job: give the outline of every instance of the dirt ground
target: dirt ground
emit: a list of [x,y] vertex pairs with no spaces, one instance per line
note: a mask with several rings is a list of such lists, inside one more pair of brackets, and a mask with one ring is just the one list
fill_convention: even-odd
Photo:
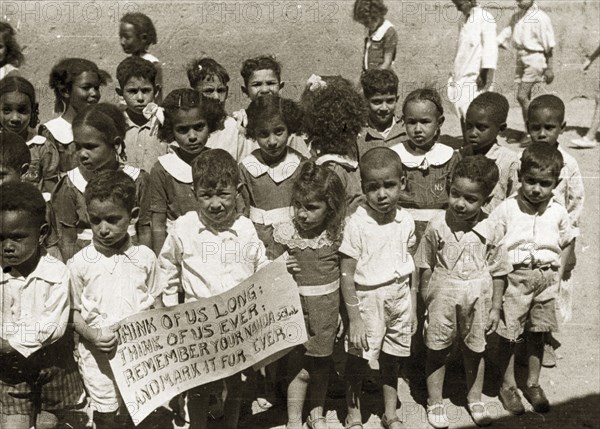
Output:
[[[0,5],[0,16],[18,29],[18,38],[28,59],[21,72],[36,85],[42,122],[52,118],[53,93],[47,87],[48,74],[53,64],[61,57],[78,56],[93,60],[113,75],[119,61],[125,57],[118,43],[118,19],[126,11],[142,11],[152,18],[157,28],[159,42],[150,51],[163,62],[166,92],[187,84],[184,65],[193,57],[204,53],[215,58],[228,69],[231,77],[228,110],[233,111],[248,104],[240,89],[239,70],[243,59],[265,53],[274,54],[283,65],[284,95],[297,99],[310,73],[339,74],[356,81],[359,75],[364,29],[351,20],[352,0],[162,1],[1,1]],[[586,198],[580,237],[577,244],[578,263],[574,276],[573,320],[562,325],[558,338],[563,345],[557,350],[559,359],[556,368],[543,370],[541,382],[553,406],[550,414],[540,415],[530,411],[520,417],[509,416],[495,397],[493,383],[489,382],[486,391],[493,406],[494,428],[600,428],[600,292],[599,197],[600,149],[570,150],[578,161],[584,178]],[[535,90],[559,94],[567,104],[567,130],[560,140],[565,148],[572,138],[585,133],[593,112],[593,94],[600,78],[600,60],[585,74],[579,70],[584,57],[600,44],[600,3],[596,0],[540,1],[553,21],[558,45],[555,51],[555,83]],[[387,0],[389,19],[396,24],[400,36],[395,70],[400,76],[400,99],[416,87],[426,84],[442,89],[452,65],[456,42],[458,16],[450,1],[409,1]],[[523,122],[514,95],[514,52],[502,52],[496,74],[496,89],[506,95],[511,104],[509,128],[523,130]],[[399,397],[403,404],[398,411],[407,428],[428,428],[424,407],[424,392],[411,391],[401,379],[399,386]],[[449,379],[449,413],[454,428],[474,427],[464,407],[464,386],[459,376]],[[282,405],[242,421],[239,427],[252,428],[284,427],[286,412]],[[498,20],[498,32],[516,9],[514,2],[503,0],[496,2],[482,1]],[[378,395],[366,399],[363,421],[368,429],[381,427]],[[337,400],[327,404],[329,428],[341,428],[345,415],[343,401]],[[456,141],[460,135],[459,123],[446,102],[447,120],[442,131],[446,138]],[[114,82],[103,90],[103,101],[116,101]],[[217,420],[212,427],[221,427]],[[509,147],[520,150],[516,144]]]

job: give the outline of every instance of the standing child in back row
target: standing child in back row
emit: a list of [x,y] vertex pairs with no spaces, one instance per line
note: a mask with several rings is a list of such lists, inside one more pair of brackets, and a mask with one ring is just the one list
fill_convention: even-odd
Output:
[[0,22],[0,43],[3,47],[2,51],[0,51],[0,80],[10,75],[18,74],[18,69],[25,60],[20,47],[16,40],[16,35],[14,30],[11,25],[5,22]]
[[396,48],[398,41],[398,37],[397,32],[392,23],[384,18],[388,10],[382,0],[356,0],[353,12],[353,19],[366,27],[367,33],[365,41],[362,70],[377,69],[391,69],[396,56]]
[[[512,16],[509,25],[500,32],[497,38],[497,42],[500,48],[506,49],[511,46],[517,50],[515,80],[518,84],[517,99],[521,107],[524,123],[527,123],[527,113],[533,87],[536,83],[545,82],[550,85],[554,79],[553,64],[553,50],[556,44],[554,32],[550,18],[538,5],[534,0],[517,0],[518,11]],[[522,142],[528,142],[527,136],[523,136]]]

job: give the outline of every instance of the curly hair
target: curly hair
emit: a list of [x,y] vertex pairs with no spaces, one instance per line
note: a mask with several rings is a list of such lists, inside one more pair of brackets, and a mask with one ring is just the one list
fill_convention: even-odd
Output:
[[535,98],[531,101],[529,105],[527,114],[528,119],[534,110],[548,109],[552,111],[557,114],[561,123],[564,121],[565,113],[565,105],[563,101],[557,96],[552,94],[544,94]]
[[405,114],[406,107],[410,102],[419,101],[428,101],[434,104],[435,107],[439,116],[443,115],[444,111],[443,109],[442,100],[440,95],[435,89],[426,87],[414,90],[408,94],[404,101],[402,109],[403,114]]
[[0,22],[0,40],[4,41],[5,49],[5,56],[3,60],[3,63],[12,65],[18,68],[25,62],[25,59],[20,46],[16,40],[16,33],[12,26],[6,22]]
[[201,82],[210,77],[217,77],[223,85],[227,86],[230,79],[230,77],[226,70],[223,66],[213,59],[208,57],[202,57],[193,60],[187,65],[186,70],[187,75],[190,86],[194,88]]
[[300,173],[293,186],[292,197],[292,205],[296,207],[306,205],[308,202],[316,200],[325,202],[327,205],[327,216],[324,227],[331,240],[336,241],[342,240],[341,239],[347,207],[344,187],[338,175],[333,171],[327,167],[318,165],[312,161],[305,161],[300,168]]
[[533,169],[538,169],[544,171],[549,171],[557,181],[560,177],[560,173],[564,164],[564,160],[562,155],[558,148],[542,142],[536,142],[528,145],[522,153],[521,160],[520,175],[525,174]]
[[285,125],[289,134],[299,133],[302,127],[303,113],[298,104],[292,100],[272,94],[267,94],[252,101],[246,110],[248,121],[246,129],[246,135],[252,139],[256,139],[256,132],[259,127],[274,118],[280,118]]
[[151,62],[140,57],[132,56],[125,59],[117,66],[116,77],[122,90],[132,77],[148,80],[154,87],[156,81],[157,73],[157,69]]
[[225,112],[221,103],[214,99],[204,97],[196,90],[189,88],[182,88],[171,91],[164,100],[162,104],[164,111],[165,121],[160,127],[158,133],[159,139],[166,142],[172,142],[174,138],[173,128],[175,124],[177,113],[181,110],[187,111],[196,108],[198,108],[202,117],[206,120],[208,128],[211,133],[221,127],[225,118]]
[[63,97],[61,93],[64,91],[70,92],[72,88],[73,83],[79,75],[86,72],[95,73],[98,77],[102,85],[105,85],[112,80],[110,74],[104,70],[99,69],[97,65],[93,62],[82,58],[67,58],[59,61],[51,70],[49,78],[49,87],[54,90],[55,96],[55,100],[54,109],[56,113],[61,113],[68,105],[68,100]]
[[94,128],[105,137],[105,144],[113,145],[115,138],[119,138],[121,142],[121,149],[119,152],[120,159],[126,160],[124,139],[127,129],[127,124],[124,116],[122,112],[117,106],[107,103],[100,103],[88,106],[81,111],[77,113],[73,121],[72,128],[75,129],[84,126],[89,126]]
[[223,186],[232,186],[237,187],[240,181],[239,168],[234,158],[226,151],[222,149],[208,149],[203,152],[194,159],[192,163],[192,172],[193,182],[195,190],[201,187],[206,188],[215,188],[220,185]]
[[8,76],[1,80],[0,81],[0,96],[7,93],[16,92],[26,94],[30,100],[31,110],[31,114],[29,122],[29,127],[35,128],[39,122],[39,106],[36,100],[35,90],[33,85],[26,79],[20,76]]
[[360,81],[363,91],[364,96],[368,99],[377,94],[392,94],[397,95],[398,91],[399,80],[398,77],[394,71],[385,69],[371,69],[362,72]]
[[30,216],[21,216],[20,219],[24,221],[31,218],[35,221],[36,225],[41,226],[46,223],[46,203],[39,189],[31,183],[19,181],[9,181],[0,185],[0,195],[3,195],[0,199],[0,212],[13,211],[23,211]]
[[[0,166],[9,168],[16,172],[20,172],[24,165],[31,163],[31,154],[24,139],[17,134],[10,132],[0,132]],[[5,198],[3,194],[1,198]]]
[[356,139],[367,119],[368,111],[365,99],[355,88],[350,81],[340,76],[321,77],[326,84],[312,91],[308,86],[303,92],[301,101],[304,112],[303,130],[308,136],[314,148],[321,154],[336,154],[353,156],[356,152]]
[[134,180],[120,169],[116,171],[103,171],[99,172],[92,177],[88,183],[84,192],[85,205],[89,205],[92,200],[107,201],[109,200],[113,202],[118,203],[129,212],[133,210],[137,203],[136,190],[136,186]]
[[473,109],[483,109],[489,116],[489,117],[494,123],[499,124],[506,123],[509,110],[509,103],[505,96],[499,93],[488,91],[489,92],[484,92],[476,97],[471,103],[468,108],[467,113]]
[[491,194],[499,179],[499,169],[494,161],[482,155],[466,156],[456,164],[452,173],[452,182],[458,178],[466,178],[476,183],[481,187],[482,193],[486,199]]
[[253,73],[259,70],[272,70],[280,83],[281,77],[282,68],[280,63],[276,60],[274,56],[264,55],[249,59],[246,59],[243,63],[240,73],[244,81],[244,85],[248,85],[249,80],[252,76]]
[[144,33],[147,35],[147,46],[157,43],[157,35],[155,27],[151,19],[146,15],[142,13],[138,12],[129,12],[122,16],[120,22],[130,24],[134,27],[137,36],[138,36]]
[[356,0],[354,4],[353,13],[353,19],[357,22],[366,26],[370,22],[381,19],[385,16],[388,10],[386,6],[384,5],[383,0]]

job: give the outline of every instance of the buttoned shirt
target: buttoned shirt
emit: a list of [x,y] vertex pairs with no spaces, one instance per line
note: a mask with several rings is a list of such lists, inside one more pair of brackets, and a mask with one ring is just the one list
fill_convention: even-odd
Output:
[[497,38],[497,43],[506,48],[510,46],[518,50],[524,50],[530,53],[534,52],[547,53],[556,46],[554,31],[549,16],[539,8],[539,6],[534,2],[529,9],[525,10],[518,9],[516,13],[512,15],[509,25],[501,31]]
[[149,173],[159,156],[167,154],[167,145],[159,140],[156,134],[156,131],[151,129],[151,122],[149,121],[141,126],[134,123],[129,117],[125,111],[124,114],[128,128],[125,137],[125,150],[127,157],[127,163],[133,166],[144,170]]
[[359,158],[371,148],[380,147],[386,147],[390,148],[395,145],[399,144],[408,138],[400,121],[393,117],[392,123],[388,129],[381,132],[370,126],[365,127],[359,134],[357,139],[357,143]]
[[454,63],[454,80],[459,81],[465,78],[476,78],[480,73],[480,69],[495,69],[497,64],[498,56],[498,49],[496,39],[496,25],[495,18],[489,13],[480,7],[476,6],[471,9],[468,17],[462,16],[459,25],[459,34],[457,51]]

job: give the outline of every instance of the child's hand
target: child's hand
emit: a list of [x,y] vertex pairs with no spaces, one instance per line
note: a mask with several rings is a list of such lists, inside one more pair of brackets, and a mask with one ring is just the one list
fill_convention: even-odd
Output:
[[36,382],[39,386],[40,385],[46,384],[51,381],[58,372],[58,370],[55,366],[51,368],[45,368],[41,369],[38,375]]
[[336,339],[341,339],[343,336],[345,332],[345,328],[342,316],[339,314],[338,313],[338,318],[336,335]]
[[361,348],[366,351],[369,351],[369,346],[367,340],[367,334],[366,327],[361,317],[359,320],[351,321],[349,328],[349,340],[351,348]]
[[545,70],[544,73],[545,80],[547,84],[551,84],[553,82],[554,78],[554,74],[552,69],[549,68]]
[[293,275],[299,273],[301,270],[298,263],[297,259],[293,256],[291,255],[290,254],[286,260],[286,267],[289,273]]
[[116,324],[109,327],[101,328],[92,328],[92,331],[89,340],[96,348],[102,352],[106,353],[110,353],[116,349],[117,343],[117,337],[114,332],[119,329],[120,325]]
[[413,309],[411,311],[411,317],[410,321],[411,325],[411,336],[415,335],[417,331],[418,325],[418,319],[417,317],[416,304]]
[[589,57],[588,57],[584,63],[583,63],[582,67],[582,71],[586,72],[589,68],[592,63],[592,62]]
[[486,327],[486,335],[489,335],[493,333],[497,330],[500,318],[500,310],[498,309],[491,309],[489,314],[488,321]]

